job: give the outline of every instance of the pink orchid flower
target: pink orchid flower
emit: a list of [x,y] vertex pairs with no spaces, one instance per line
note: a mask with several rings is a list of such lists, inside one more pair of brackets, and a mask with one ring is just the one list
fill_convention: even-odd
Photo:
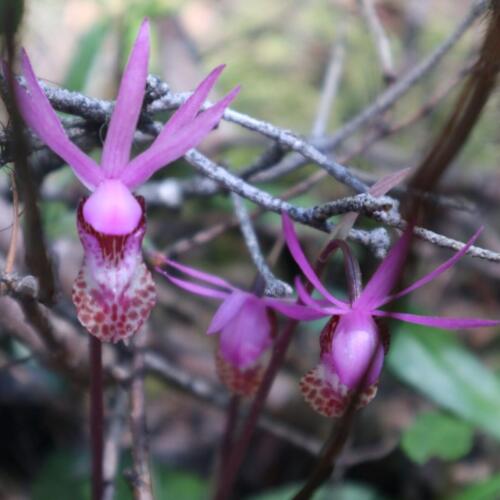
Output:
[[326,316],[332,316],[320,336],[321,356],[320,365],[305,375],[301,382],[301,389],[307,402],[318,412],[329,417],[342,415],[356,390],[361,390],[357,406],[364,406],[375,396],[384,358],[388,345],[388,335],[380,321],[381,318],[392,318],[411,323],[447,329],[486,327],[499,325],[500,321],[474,318],[446,318],[380,310],[381,307],[412,292],[433,280],[454,265],[467,251],[477,238],[481,230],[477,231],[462,249],[433,271],[398,293],[391,294],[408,253],[412,235],[411,230],[407,230],[387,255],[365,287],[351,303],[337,299],[325,288],[304,255],[291,220],[283,213],[282,219],[285,238],[291,254],[312,286],[323,296],[323,300],[312,299],[299,279],[296,283],[297,292],[303,303]]
[[165,264],[197,280],[202,281],[211,286],[207,286],[177,278],[161,268],[156,269],[174,284],[192,293],[203,296],[222,300],[222,303],[216,312],[207,331],[209,335],[220,333],[219,348],[217,355],[217,369],[220,379],[235,393],[248,396],[254,393],[260,382],[262,375],[262,358],[265,351],[271,346],[273,334],[275,329],[273,311],[277,311],[288,317],[299,320],[319,319],[323,314],[309,307],[297,304],[286,299],[263,297],[238,289],[226,281],[218,277],[180,264],[171,260],[163,260]]
[[155,286],[142,258],[141,247],[146,228],[145,205],[142,197],[134,195],[132,191],[150,178],[157,170],[181,157],[190,149],[198,145],[220,120],[225,110],[238,93],[238,87],[204,112],[198,113],[224,67],[220,65],[210,73],[185,103],[176,111],[149,148],[130,160],[131,148],[145,93],[150,45],[149,24],[147,18],[142,24],[125,69],[103,147],[100,166],[71,142],[38,82],[26,54],[23,50],[21,62],[26,88],[16,82],[15,90],[18,107],[26,123],[54,152],[67,162],[77,177],[91,192],[90,196],[82,200],[78,209],[77,223],[79,235],[84,249],[84,260],[73,289],[73,297],[79,320],[89,332],[104,341],[116,341],[126,339],[137,331],[148,317],[156,299]]

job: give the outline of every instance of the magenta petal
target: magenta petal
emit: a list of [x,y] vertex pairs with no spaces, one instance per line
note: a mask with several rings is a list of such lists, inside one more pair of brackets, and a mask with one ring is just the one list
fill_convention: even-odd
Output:
[[[325,315],[336,314],[341,314],[347,311],[344,309],[333,308],[330,306],[330,302],[323,300],[321,301],[313,299],[307,291],[301,281],[300,278],[296,278],[295,283],[298,295],[300,300],[309,307],[321,312]],[[332,313],[332,308],[335,311]]]
[[160,143],[167,139],[170,134],[173,134],[188,124],[194,119],[207,98],[209,93],[215,84],[226,65],[220,65],[213,70],[199,85],[190,97],[186,101],[172,116],[163,128],[161,132],[152,144]]
[[222,356],[227,362],[241,370],[249,367],[255,364],[272,342],[271,335],[271,326],[266,307],[259,298],[247,294],[246,300],[235,316],[222,328],[220,339],[220,351]]
[[363,382],[363,389],[378,381],[382,367],[384,356],[384,350],[377,327],[371,315],[355,312],[341,317],[333,334],[333,339],[330,352],[321,359],[332,364],[332,369],[339,377],[341,382],[351,389],[356,389],[359,384]]
[[409,250],[413,232],[413,226],[410,225],[404,232],[402,236],[392,248],[389,253],[379,266],[365,287],[360,296],[354,303],[354,307],[367,311],[380,306],[386,299],[391,290],[395,286],[401,272]]
[[90,190],[94,189],[103,179],[103,173],[97,164],[74,144],[68,138],[56,114],[38,83],[26,53],[23,51],[21,55],[21,61],[26,83],[29,93],[14,79],[16,99],[21,115],[28,126],[58,155],[67,162],[79,180]]
[[246,300],[249,294],[239,291],[235,291],[229,295],[220,306],[216,312],[208,328],[207,333],[209,335],[219,332],[240,310]]
[[283,231],[287,245],[294,259],[304,274],[313,286],[327,299],[338,307],[345,309],[347,308],[347,304],[333,297],[322,284],[306,258],[301,248],[292,222],[287,214],[283,212],[282,217]]
[[214,127],[221,119],[225,110],[236,96],[240,89],[237,87],[226,96],[207,110],[200,114],[188,124],[166,137],[160,142],[156,143],[132,160],[122,174],[120,178],[130,189],[134,189],[143,183],[159,169],[167,164],[176,160],[182,156],[189,150],[197,146],[202,140]]
[[137,226],[142,216],[142,208],[134,195],[118,180],[109,179],[102,182],[85,202],[83,208],[83,214],[85,219],[95,230],[106,234],[119,235],[127,234],[133,231]]
[[171,282],[177,286],[197,295],[220,299],[224,299],[228,296],[228,292],[224,292],[219,290],[215,290],[201,285],[186,281],[175,277],[171,275],[166,271],[160,268],[156,268],[157,271],[165,277]]
[[428,283],[447,270],[455,264],[460,258],[464,256],[467,251],[477,239],[483,228],[481,226],[461,250],[448,260],[439,266],[434,270],[405,289],[386,298],[382,303],[377,305],[377,308],[389,302],[406,295]]
[[491,320],[476,318],[448,318],[436,316],[426,316],[404,313],[377,310],[372,312],[373,316],[387,317],[407,322],[421,325],[453,330],[461,328],[465,329],[469,328],[486,327],[490,327],[500,325],[500,320]]
[[145,231],[144,200],[139,198],[144,215],[137,226],[131,233],[124,235],[109,235],[95,231],[85,220],[83,214],[83,200],[80,204],[78,211],[78,231],[84,250],[84,261],[73,288],[73,301],[77,310],[78,319],[90,333],[103,341],[115,342],[128,338],[139,330],[148,317],[156,299],[155,285],[142,259],[141,246]]
[[167,265],[172,267],[194,278],[211,284],[217,286],[231,290],[237,290],[233,285],[219,277],[179,263],[175,261],[168,259],[163,260]]
[[107,178],[119,178],[121,173],[125,168],[129,160],[132,143],[144,97],[148,69],[149,51],[149,22],[146,18],[142,23],[122,78],[115,106],[112,114],[102,152],[102,166]]
[[301,321],[307,321],[319,319],[329,314],[318,308],[313,308],[298,304],[286,301],[282,299],[269,298],[265,298],[261,299],[267,306],[290,318]]

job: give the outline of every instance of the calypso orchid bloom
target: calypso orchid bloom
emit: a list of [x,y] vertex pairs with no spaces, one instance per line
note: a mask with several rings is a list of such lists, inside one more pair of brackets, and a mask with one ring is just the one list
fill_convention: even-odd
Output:
[[222,303],[216,312],[207,331],[209,335],[220,333],[218,351],[216,357],[218,374],[223,383],[234,393],[246,396],[252,395],[260,383],[263,373],[263,354],[271,346],[275,329],[275,321],[274,310],[288,317],[299,320],[317,319],[323,316],[321,312],[285,299],[262,297],[239,289],[219,277],[185,266],[171,260],[164,260],[164,264],[190,277],[211,285],[207,286],[179,278],[162,269],[156,269],[174,284],[190,292],[203,296],[222,300]]
[[375,396],[384,358],[388,345],[389,337],[383,326],[381,318],[391,318],[411,323],[447,329],[486,327],[499,325],[500,321],[474,318],[446,318],[380,310],[383,306],[410,293],[428,283],[453,266],[467,251],[477,238],[481,230],[477,231],[462,249],[430,273],[396,294],[391,294],[408,253],[412,235],[411,230],[406,230],[379,266],[363,290],[359,283],[350,303],[335,298],[323,285],[302,251],[292,221],[283,213],[283,230],[288,247],[294,259],[311,285],[323,296],[322,301],[312,298],[300,280],[296,280],[297,292],[302,302],[326,316],[331,316],[320,337],[321,355],[320,364],[304,376],[301,382],[301,389],[306,400],[318,413],[330,417],[342,416],[355,392],[359,391],[358,407],[364,406]]
[[198,113],[224,67],[220,65],[210,73],[185,103],[176,111],[149,148],[130,160],[131,148],[145,93],[150,45],[149,24],[147,18],[142,24],[125,69],[103,147],[100,166],[71,142],[38,82],[24,50],[21,62],[25,80],[25,88],[16,82],[15,88],[18,107],[26,123],[54,152],[67,162],[77,177],[92,193],[79,204],[77,219],[78,232],[84,249],[84,260],[73,289],[73,297],[79,320],[89,332],[104,341],[116,341],[125,339],[137,332],[148,316],[157,299],[154,284],[142,258],[141,247],[146,227],[144,198],[132,194],[134,190],[165,165],[178,159],[202,140],[220,120],[226,108],[239,92],[238,87],[204,112]]

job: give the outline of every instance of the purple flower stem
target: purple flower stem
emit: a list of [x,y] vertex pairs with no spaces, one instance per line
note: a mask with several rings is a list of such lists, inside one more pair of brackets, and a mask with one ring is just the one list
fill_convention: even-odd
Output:
[[333,253],[339,248],[343,253],[345,268],[345,273],[349,295],[352,304],[360,295],[362,287],[361,273],[358,261],[353,256],[350,247],[344,240],[339,239],[335,239],[328,242],[321,251],[317,261],[316,269],[318,276],[322,274],[328,260]]
[[91,449],[92,477],[92,500],[102,500],[103,488],[103,414],[104,410],[103,401],[103,381],[102,358],[102,344],[100,340],[92,335],[89,335],[90,374],[90,427]]
[[248,446],[263,408],[275,377],[284,359],[286,352],[291,340],[293,332],[298,322],[294,320],[290,320],[287,324],[284,331],[277,340],[274,347],[271,359],[254,399],[240,435],[238,439],[235,443],[227,461],[223,476],[214,497],[214,500],[225,500],[229,498],[240,467],[245,457]]
[[225,475],[228,461],[234,440],[241,403],[241,398],[239,395],[233,394],[230,399],[226,411],[226,417],[224,433],[219,451],[219,455],[217,463],[216,476],[217,484],[221,484]]

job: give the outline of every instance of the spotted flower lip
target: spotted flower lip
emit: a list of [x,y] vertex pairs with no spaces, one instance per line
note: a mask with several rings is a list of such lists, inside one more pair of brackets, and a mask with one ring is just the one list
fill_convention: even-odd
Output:
[[[148,316],[154,304],[154,283],[142,260],[141,246],[145,228],[145,204],[131,192],[150,178],[157,170],[181,157],[190,149],[197,146],[221,119],[226,109],[240,91],[238,86],[212,106],[201,112],[201,108],[225,66],[217,66],[199,85],[193,93],[171,117],[149,148],[131,159],[132,145],[145,94],[150,46],[149,21],[145,19],[140,28],[124,72],[103,145],[100,165],[71,142],[54,110],[39,84],[25,50],[21,54],[21,66],[24,77],[24,87],[14,79],[14,88],[17,105],[25,122],[47,146],[68,163],[76,176],[92,193],[80,205],[77,225],[85,253],[82,266],[73,290],[73,296],[79,319],[89,332],[104,340],[114,341],[128,337],[137,331]],[[136,309],[126,314],[135,298]]]
[[390,251],[360,294],[349,303],[337,299],[325,288],[304,255],[291,220],[283,213],[282,218],[285,240],[294,259],[311,285],[322,295],[323,299],[315,299],[308,293],[300,279],[296,279],[296,288],[300,299],[306,305],[324,316],[332,316],[321,335],[321,362],[301,380],[301,389],[306,399],[316,411],[328,417],[341,416],[358,390],[358,406],[365,406],[376,394],[378,378],[381,372],[388,336],[381,325],[381,318],[391,318],[411,323],[447,329],[499,326],[500,321],[475,318],[449,318],[419,315],[379,309],[390,302],[406,295],[430,282],[450,268],[463,256],[479,236],[482,228],[477,231],[461,250],[431,272],[400,292],[391,293],[408,254],[413,228],[409,227]]

